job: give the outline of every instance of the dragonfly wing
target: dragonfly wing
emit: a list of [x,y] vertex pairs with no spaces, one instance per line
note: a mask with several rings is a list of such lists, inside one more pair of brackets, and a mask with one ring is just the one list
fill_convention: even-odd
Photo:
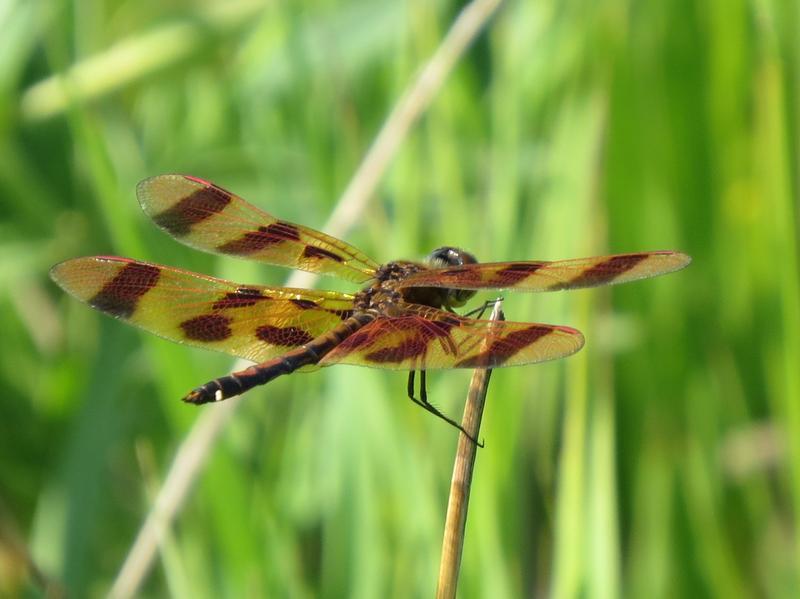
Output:
[[249,203],[240,197],[202,179],[184,175],[170,174],[150,178],[138,183],[137,194],[142,208],[158,226],[180,241],[192,247],[210,252],[249,258],[266,263],[335,276],[361,284],[373,277],[378,265],[354,247],[338,239],[307,227],[280,220]]
[[380,316],[347,338],[320,361],[321,366],[337,363],[354,364],[388,369],[413,370],[460,368],[490,368],[527,364],[564,357],[576,352],[583,346],[584,340],[580,332],[572,328],[542,324],[471,319],[425,306],[409,305],[397,316]]
[[460,266],[422,270],[397,283],[401,287],[441,287],[455,289],[510,289],[524,291],[553,291],[622,283],[652,277],[682,269],[691,262],[691,258],[683,253],[671,251],[655,251],[548,262],[537,261],[467,264]]
[[178,269],[119,257],[95,256],[69,260],[52,267],[51,276],[67,292],[101,311],[170,340],[218,351],[257,362],[282,354],[288,350],[305,344],[333,328],[352,314],[353,296],[340,293],[239,284]]

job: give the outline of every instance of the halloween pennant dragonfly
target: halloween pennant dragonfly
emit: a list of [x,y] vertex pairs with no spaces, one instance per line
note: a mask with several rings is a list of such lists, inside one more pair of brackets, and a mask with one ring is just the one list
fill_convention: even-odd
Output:
[[[111,256],[93,256],[69,260],[52,267],[51,276],[65,291],[101,311],[170,340],[219,351],[255,362],[253,366],[199,386],[182,399],[191,404],[203,404],[233,397],[284,374],[340,363],[409,371],[408,396],[416,403],[460,429],[458,425],[427,401],[424,375],[427,370],[454,368],[492,368],[541,362],[574,354],[585,343],[581,332],[566,326],[474,319],[456,314],[453,309],[462,306],[479,290],[551,291],[620,283],[659,275],[683,268],[691,261],[687,255],[672,251],[655,251],[549,262],[535,261],[479,263],[471,253],[450,246],[434,250],[424,264],[399,260],[380,265],[349,244],[317,231],[275,218],[237,196],[209,182],[191,176],[165,175],[143,180],[136,189],[141,206],[155,223],[175,238],[194,248],[343,278],[365,286],[357,294],[240,284],[157,264]],[[420,399],[414,396],[414,371],[420,371]]]

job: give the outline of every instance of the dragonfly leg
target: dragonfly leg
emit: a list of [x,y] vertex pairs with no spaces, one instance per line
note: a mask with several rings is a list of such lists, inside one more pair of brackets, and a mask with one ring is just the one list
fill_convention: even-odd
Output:
[[408,381],[408,396],[413,402],[432,414],[443,420],[460,431],[478,447],[483,447],[483,443],[479,442],[458,423],[444,414],[428,401],[427,397],[426,382],[426,370],[420,370],[420,399],[414,398],[414,389],[415,371],[410,371]]
[[476,318],[481,319],[486,311],[491,307],[492,308],[499,302],[503,301],[504,298],[500,297],[492,300],[486,300],[483,305],[462,315],[463,317],[470,318],[477,314]]
[[425,408],[425,403],[417,399],[414,395],[414,388],[415,376],[416,372],[413,370],[409,372],[407,391],[408,396],[413,402],[421,407]]

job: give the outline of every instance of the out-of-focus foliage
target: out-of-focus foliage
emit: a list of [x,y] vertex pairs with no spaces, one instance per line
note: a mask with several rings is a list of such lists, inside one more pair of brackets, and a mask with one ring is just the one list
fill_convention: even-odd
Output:
[[[797,255],[800,100],[800,7],[790,0],[556,1],[509,2],[471,49],[399,154],[370,205],[347,239],[377,259],[415,258],[444,243],[468,247],[484,260],[565,258],[610,252],[679,248],[695,257],[689,270],[615,289],[505,298],[508,318],[566,324],[583,329],[588,343],[581,353],[563,362],[497,371],[492,380],[468,521],[460,590],[462,597],[511,597],[553,594],[560,597],[791,596],[800,583],[800,296]],[[46,276],[52,263],[82,254],[121,254],[250,282],[282,283],[285,271],[201,254],[172,242],[143,217],[133,196],[136,181],[162,172],[186,172],[215,181],[287,220],[321,227],[401,91],[436,47],[460,6],[457,2],[367,0],[309,3],[262,1],[9,0],[0,4],[0,541],[0,594],[35,590],[24,555],[76,596],[101,596],[109,589],[179,445],[199,413],[177,401],[187,390],[227,371],[230,360],[140,334],[67,298]],[[249,393],[217,446],[142,592],[149,596],[432,596],[456,433],[405,400],[405,376],[349,366],[285,378]],[[429,394],[446,412],[459,414],[469,373],[431,373]]]

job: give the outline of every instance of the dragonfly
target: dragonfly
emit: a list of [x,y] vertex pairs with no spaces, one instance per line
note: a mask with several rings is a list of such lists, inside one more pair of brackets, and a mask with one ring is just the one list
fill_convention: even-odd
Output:
[[[676,251],[651,251],[556,261],[518,261],[481,263],[469,252],[449,245],[434,250],[423,263],[402,260],[379,264],[346,242],[310,228],[277,218],[207,180],[187,175],[170,174],[151,177],[138,184],[137,195],[142,208],[155,224],[179,241],[195,249],[338,277],[363,287],[355,293],[241,284],[163,265],[115,256],[91,256],[67,260],[53,267],[50,275],[65,291],[99,311],[173,341],[223,352],[256,364],[206,383],[189,392],[182,400],[194,405],[218,402],[243,393],[283,375],[342,363],[408,372],[408,396],[413,402],[469,435],[428,400],[425,375],[428,370],[518,366],[569,356],[582,348],[585,339],[579,331],[568,326],[481,319],[484,308],[461,316],[457,312],[480,290],[554,291],[623,283],[676,271],[688,265],[691,257]],[[415,372],[420,372],[419,397],[415,394]]]

